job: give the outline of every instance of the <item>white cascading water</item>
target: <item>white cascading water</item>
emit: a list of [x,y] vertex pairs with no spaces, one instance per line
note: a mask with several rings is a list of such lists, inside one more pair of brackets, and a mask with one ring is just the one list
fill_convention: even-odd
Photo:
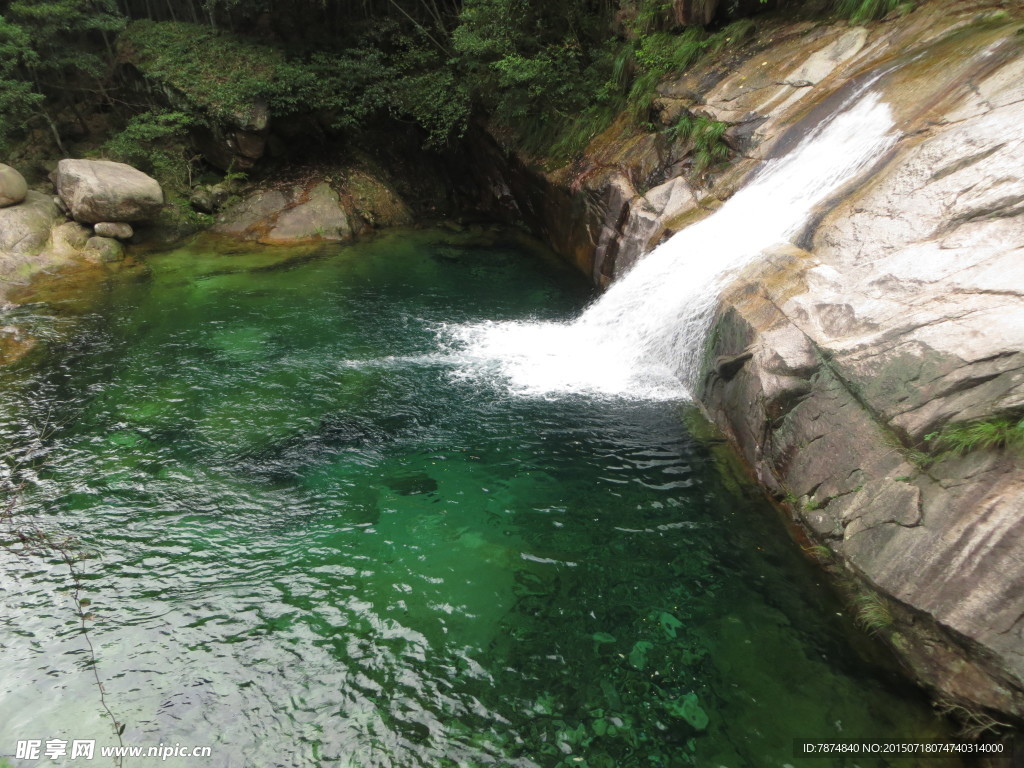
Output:
[[895,143],[893,123],[889,107],[871,93],[818,127],[787,155],[767,163],[761,171],[714,214],[680,232],[652,251],[573,322],[486,322],[443,328],[444,344],[455,357],[456,376],[470,378],[500,376],[515,393],[546,396],[579,393],[650,399],[686,398],[698,373],[705,338],[722,289],[733,275],[772,246],[791,240],[807,220],[816,205]]

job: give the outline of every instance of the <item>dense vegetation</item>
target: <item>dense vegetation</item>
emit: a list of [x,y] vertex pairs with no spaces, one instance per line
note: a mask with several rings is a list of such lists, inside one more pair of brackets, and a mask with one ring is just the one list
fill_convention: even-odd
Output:
[[[255,105],[265,105],[277,124],[294,123],[304,136],[331,142],[396,120],[417,125],[425,143],[441,147],[463,134],[475,114],[485,116],[520,148],[550,158],[568,158],[625,109],[640,126],[646,122],[655,84],[669,72],[683,70],[705,54],[743,41],[752,32],[751,14],[785,0],[429,0],[65,0],[0,0],[0,153],[6,154],[11,140],[45,136],[64,155],[68,141],[91,138],[95,150],[142,165],[177,187],[187,187],[202,158],[188,147],[187,135],[197,128],[231,121],[245,123]],[[722,126],[686,114],[670,131],[672,138],[694,142],[702,169],[723,158]],[[896,0],[835,0],[844,14],[862,21],[902,7]],[[97,132],[110,140],[101,148]]]

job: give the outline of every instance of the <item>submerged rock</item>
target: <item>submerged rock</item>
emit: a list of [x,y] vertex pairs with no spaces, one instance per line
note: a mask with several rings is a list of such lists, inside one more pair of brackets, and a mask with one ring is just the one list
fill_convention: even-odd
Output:
[[706,729],[710,720],[704,709],[700,706],[697,695],[691,692],[675,700],[671,700],[665,703],[666,712],[687,722],[697,731],[702,731]]

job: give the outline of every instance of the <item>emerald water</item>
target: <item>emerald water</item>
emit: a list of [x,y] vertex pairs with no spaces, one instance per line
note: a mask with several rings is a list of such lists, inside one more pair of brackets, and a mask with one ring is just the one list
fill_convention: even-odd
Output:
[[298,252],[252,249],[218,253],[209,241],[146,258],[146,265],[113,277],[89,296],[88,311],[60,300],[21,307],[10,319],[48,340],[20,363],[0,371],[0,430],[24,487],[0,557],[4,607],[0,625],[0,754],[13,754],[17,739],[92,739],[114,745],[74,606],[69,570],[55,550],[22,554],[15,532],[31,520],[74,556],[105,696],[130,745],[210,745],[212,760],[168,759],[162,765],[412,767],[885,765],[884,760],[794,760],[793,739],[840,738],[919,739],[943,734],[926,705],[893,674],[863,660],[861,638],[761,496],[729,472],[716,446],[687,434],[685,403],[580,396],[530,397],[513,394],[497,373],[468,376],[446,329],[466,322],[570,317],[590,298],[577,277],[513,235],[404,232],[352,246]]

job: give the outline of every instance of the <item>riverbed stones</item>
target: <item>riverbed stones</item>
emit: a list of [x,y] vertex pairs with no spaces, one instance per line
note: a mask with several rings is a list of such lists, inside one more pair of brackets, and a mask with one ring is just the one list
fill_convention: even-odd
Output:
[[0,164],[0,208],[11,206],[20,203],[25,199],[28,190],[26,182],[22,174],[12,167],[4,164]]
[[190,198],[190,205],[196,210],[202,213],[211,214],[218,212],[228,201],[232,193],[227,183],[200,186],[193,189]]
[[157,181],[143,172],[123,163],[101,160],[66,159],[60,161],[55,176],[55,182],[58,192],[74,219],[80,223],[95,224],[101,222],[135,222],[151,220],[159,214],[164,202],[162,189]]
[[122,222],[101,222],[94,225],[94,230],[97,235],[102,237],[113,238],[120,240],[128,240],[133,236],[134,231],[130,224]]
[[408,207],[386,181],[361,169],[347,169],[344,180],[338,180],[314,177],[293,185],[252,190],[237,203],[222,210],[213,229],[216,233],[272,245],[349,241],[359,234],[379,226],[392,226],[412,223],[412,216]]
[[124,246],[116,239],[107,237],[93,236],[86,243],[86,250],[93,252],[102,262],[113,262],[122,260],[124,257]]

